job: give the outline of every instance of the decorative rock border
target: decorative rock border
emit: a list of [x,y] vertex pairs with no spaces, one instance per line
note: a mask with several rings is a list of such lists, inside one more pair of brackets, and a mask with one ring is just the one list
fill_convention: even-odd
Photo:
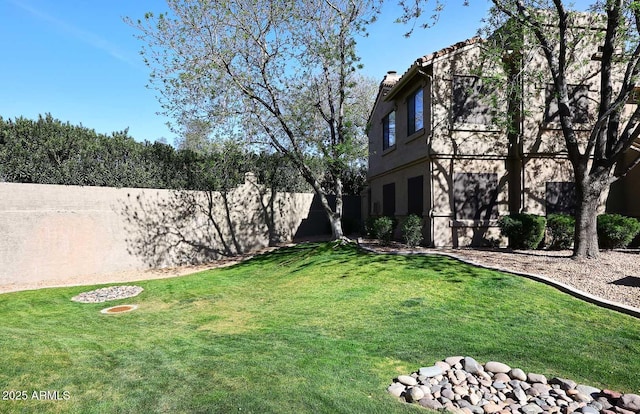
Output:
[[590,414],[640,414],[640,396],[633,394],[622,394],[614,391],[578,384],[570,379],[554,378],[548,380],[544,375],[532,373],[525,374],[521,369],[514,369],[503,363],[491,361],[483,365],[470,357],[455,356],[436,362],[432,367],[424,367],[409,375],[399,375],[387,389],[391,394],[408,403],[415,403],[433,410],[444,410],[457,414],[567,414],[575,413]]
[[72,298],[72,301],[83,303],[100,303],[109,301],[134,297],[140,294],[144,289],[138,286],[113,286],[82,293]]

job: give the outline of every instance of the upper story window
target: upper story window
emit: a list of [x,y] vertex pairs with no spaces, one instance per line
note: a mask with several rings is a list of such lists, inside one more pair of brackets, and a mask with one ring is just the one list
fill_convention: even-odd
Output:
[[483,99],[488,93],[483,85],[482,78],[475,76],[467,76],[457,75],[453,77],[452,94],[452,120],[453,124],[490,125],[493,119],[491,106],[486,104]]
[[392,111],[383,118],[383,150],[387,149],[395,145],[396,140],[395,133],[395,111]]
[[[588,123],[590,119],[589,112],[589,100],[588,93],[589,89],[587,85],[568,85],[569,104],[573,112],[573,122],[577,124],[583,124]],[[557,123],[560,121],[557,95],[552,84],[548,84],[546,90],[546,102],[544,119],[545,123]]]
[[419,89],[408,98],[407,103],[407,112],[408,116],[407,121],[407,134],[411,135],[423,128],[424,128],[424,112],[423,89]]

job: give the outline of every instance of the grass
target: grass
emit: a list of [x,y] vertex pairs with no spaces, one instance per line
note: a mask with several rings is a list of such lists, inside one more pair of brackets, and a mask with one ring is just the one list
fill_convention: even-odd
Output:
[[[145,291],[136,298],[102,304],[71,303],[70,297],[94,287],[60,288],[0,295],[0,391],[27,391],[28,400],[12,401],[0,400],[0,412],[105,413],[165,412],[170,413],[288,413],[295,412],[358,413],[393,413],[424,412],[422,408],[401,404],[384,390],[394,377],[453,355],[471,355],[480,361],[497,360],[526,370],[626,392],[640,393],[640,321],[572,298],[549,287],[519,277],[473,267],[445,257],[405,257],[368,254],[351,247],[335,247],[329,244],[306,244],[263,255],[238,265],[179,278],[139,282]],[[100,315],[101,308],[126,302],[140,305],[136,311],[117,315]],[[60,400],[31,399],[33,391],[58,391]]]

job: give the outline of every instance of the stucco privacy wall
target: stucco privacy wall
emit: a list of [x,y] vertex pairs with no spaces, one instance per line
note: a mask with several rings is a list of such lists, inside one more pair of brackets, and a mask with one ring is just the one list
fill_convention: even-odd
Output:
[[313,199],[313,194],[272,193],[256,183],[252,176],[248,176],[245,184],[225,194],[214,192],[182,192],[167,190],[0,183],[0,285],[28,282],[37,282],[93,274],[105,274],[122,271],[205,262],[233,253],[244,252],[267,246],[271,242],[291,240],[308,213]]

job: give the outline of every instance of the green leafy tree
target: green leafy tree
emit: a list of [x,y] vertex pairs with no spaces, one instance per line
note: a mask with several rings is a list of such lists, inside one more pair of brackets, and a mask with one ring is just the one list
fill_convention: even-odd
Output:
[[[524,78],[535,79],[550,84],[552,94],[557,101],[557,118],[560,125],[565,149],[572,167],[577,192],[576,225],[574,243],[574,257],[597,257],[599,253],[596,221],[598,202],[610,185],[640,163],[640,156],[623,166],[623,157],[640,136],[640,106],[636,105],[630,110],[627,104],[634,94],[640,70],[640,3],[634,0],[610,0],[594,2],[589,9],[591,16],[579,13],[573,4],[562,0],[492,0],[493,9],[487,19],[491,31],[507,24],[507,31],[498,32],[492,40],[503,40],[494,51],[499,51],[501,60],[508,51],[520,52],[510,58],[511,64],[520,63],[527,53],[542,53],[543,63],[530,73],[522,65],[511,68],[513,76],[506,77],[501,89],[517,94]],[[580,70],[591,63],[582,59],[586,47],[594,49],[587,59],[597,59],[597,70],[586,77],[597,81],[600,96],[593,100],[594,116],[586,136],[581,133],[585,126],[576,122],[576,115],[580,112],[579,101],[573,99],[575,91],[570,84]],[[430,7],[425,0],[406,3],[401,21],[416,24]],[[531,43],[526,50],[519,49],[512,43],[518,39],[530,39]],[[512,121],[517,122],[519,108],[508,108]],[[575,23],[580,19],[587,20],[580,24]],[[441,6],[438,2],[436,13]]]
[[[318,196],[330,221],[334,238],[344,238],[341,222],[343,185],[341,170],[362,153],[362,134],[354,133],[358,121],[351,116],[349,106],[363,99],[357,92],[355,37],[376,14],[382,2],[376,1],[222,1],[168,0],[170,12],[156,16],[149,12],[143,20],[128,22],[140,30],[140,37],[146,44],[142,54],[151,69],[151,82],[159,91],[166,114],[175,119],[177,125],[186,125],[194,120],[204,120],[217,131],[241,135],[246,142],[267,145],[286,156]],[[321,156],[322,166],[319,171],[311,164],[315,156]],[[335,194],[337,201],[333,209],[325,196],[329,193]],[[326,178],[331,188],[322,185]]]
[[[571,9],[571,5],[560,0],[549,2],[506,1],[494,0],[494,12],[509,19],[517,30],[534,40],[544,56],[546,74],[557,102],[559,120],[566,150],[572,166],[577,193],[576,226],[574,245],[574,257],[597,257],[599,252],[597,230],[597,207],[602,195],[612,184],[640,162],[640,157],[625,168],[615,168],[640,134],[640,105],[628,112],[627,103],[634,91],[640,70],[640,46],[638,32],[640,25],[640,9],[635,1],[612,0],[593,4],[591,16],[585,16]],[[580,104],[573,96],[571,79],[579,69],[589,63],[580,61],[580,52],[585,46],[592,47],[598,61],[596,71],[587,75],[597,78],[600,90],[599,96],[595,103],[595,115],[587,137],[581,136],[580,131],[583,127],[576,120]],[[583,25],[575,24],[581,19],[586,19],[592,30],[585,30]]]

